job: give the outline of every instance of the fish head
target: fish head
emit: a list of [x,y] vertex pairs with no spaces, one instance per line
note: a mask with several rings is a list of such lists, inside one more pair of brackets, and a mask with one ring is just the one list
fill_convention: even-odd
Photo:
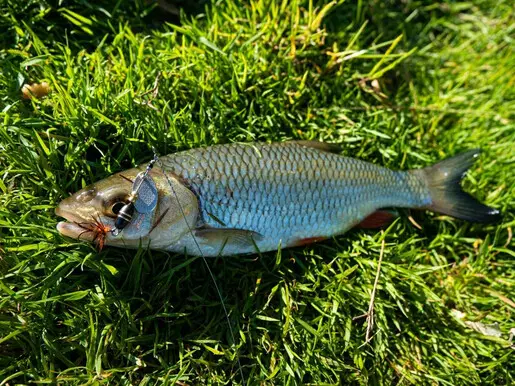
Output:
[[180,179],[173,175],[164,175],[163,171],[152,170],[149,176],[155,184],[157,193],[157,205],[148,213],[139,213],[136,209],[128,224],[116,235],[111,232],[115,227],[115,221],[120,210],[128,201],[133,188],[133,182],[144,167],[139,167],[115,174],[86,187],[60,202],[55,211],[58,216],[63,217],[68,221],[59,222],[56,229],[63,235],[71,238],[95,242],[101,247],[105,245],[132,248],[144,247],[154,249],[166,249],[178,241],[196,225],[198,214],[198,200],[195,196]]

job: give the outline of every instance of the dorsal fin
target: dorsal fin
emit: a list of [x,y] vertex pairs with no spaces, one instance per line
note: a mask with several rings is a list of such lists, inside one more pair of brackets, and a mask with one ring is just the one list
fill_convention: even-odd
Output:
[[297,144],[301,146],[308,147],[327,152],[334,153],[338,153],[342,150],[340,145],[331,143],[327,143],[318,141],[310,140],[291,140],[284,143],[291,144]]

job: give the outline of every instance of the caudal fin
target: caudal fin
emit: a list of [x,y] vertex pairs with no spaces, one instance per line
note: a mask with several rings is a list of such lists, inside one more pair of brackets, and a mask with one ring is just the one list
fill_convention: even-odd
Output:
[[460,183],[467,170],[471,167],[481,151],[478,149],[473,149],[453,157],[421,170],[425,177],[429,187],[432,203],[427,209],[457,218],[473,222],[489,223],[498,221],[502,218],[498,210],[489,207],[483,204],[462,190]]

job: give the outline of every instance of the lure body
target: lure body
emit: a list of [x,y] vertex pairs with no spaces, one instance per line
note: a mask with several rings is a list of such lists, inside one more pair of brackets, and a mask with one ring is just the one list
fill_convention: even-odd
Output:
[[[152,219],[146,216],[147,224],[155,223],[158,216],[164,216],[164,223],[152,230],[140,228],[139,241],[151,248],[195,255],[213,256],[260,252],[300,245],[341,234],[358,224],[378,210],[392,207],[425,208],[473,221],[493,221],[499,217],[498,212],[481,204],[459,189],[459,181],[479,152],[470,151],[426,169],[406,171],[395,171],[363,161],[346,157],[323,150],[325,144],[301,142],[268,144],[258,143],[220,145],[181,152],[160,158],[162,168],[154,168],[151,175],[158,185],[159,203]],[[119,245],[123,238],[116,240],[109,235],[106,244]],[[172,221],[165,209],[173,207],[175,217]],[[132,229],[128,233],[138,236],[138,230]],[[187,207],[187,221],[181,216]],[[131,246],[127,235],[125,246]],[[122,183],[119,178],[111,181]]]

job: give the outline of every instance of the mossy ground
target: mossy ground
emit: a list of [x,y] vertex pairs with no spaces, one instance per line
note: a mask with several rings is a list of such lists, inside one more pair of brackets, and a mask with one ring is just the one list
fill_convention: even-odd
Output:
[[[514,341],[509,342],[510,330],[515,328],[515,252],[512,229],[515,224],[514,13],[509,1],[440,2],[410,1],[260,1],[178,2],[128,1],[2,1],[0,11],[0,385],[38,383],[83,384],[474,384],[506,385],[515,383]],[[91,245],[62,238],[56,230],[55,205],[64,197],[90,183],[151,158],[151,145],[163,154],[194,147],[237,141],[280,141],[290,139],[314,139],[343,144],[344,154],[399,169],[424,167],[466,149],[481,147],[484,152],[464,181],[467,191],[504,213],[502,224],[475,225],[428,213],[413,213],[422,230],[415,228],[405,214],[384,232],[357,230],[321,244],[253,257],[235,257],[207,261],[218,283],[236,339],[233,343],[220,299],[202,259],[151,251],[107,248],[98,253]],[[374,338],[365,344],[366,318],[354,319],[368,310],[383,237],[386,243],[376,296]],[[52,91],[43,99],[22,100],[22,84],[47,81]],[[484,333],[486,326],[501,336]]]

